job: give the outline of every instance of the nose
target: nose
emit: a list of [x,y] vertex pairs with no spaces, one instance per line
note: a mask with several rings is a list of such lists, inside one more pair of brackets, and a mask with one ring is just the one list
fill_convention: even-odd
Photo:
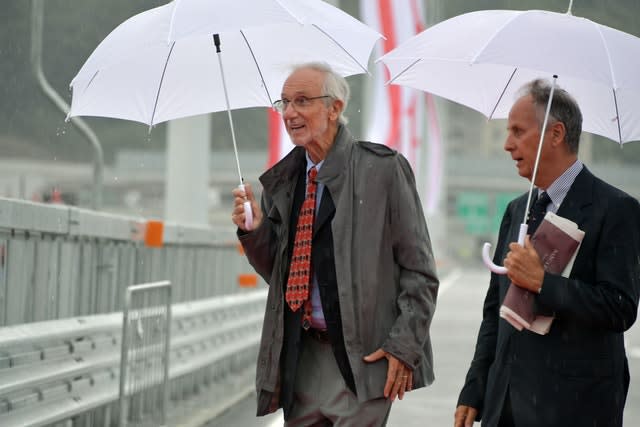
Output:
[[503,146],[503,149],[508,152],[510,152],[514,150],[515,149],[515,145],[512,140],[511,136],[508,134],[505,139]]
[[287,103],[282,112],[283,118],[294,116],[297,114],[297,110],[294,107],[292,102],[288,102],[290,103]]

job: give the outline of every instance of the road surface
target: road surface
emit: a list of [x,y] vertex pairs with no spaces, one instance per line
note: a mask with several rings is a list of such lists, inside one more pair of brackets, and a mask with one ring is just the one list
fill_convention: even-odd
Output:
[[[453,415],[458,394],[461,387],[474,350],[476,335],[480,324],[482,304],[489,277],[489,272],[481,269],[455,270],[442,279],[436,313],[432,325],[432,337],[434,349],[436,380],[432,386],[414,391],[406,395],[402,401],[395,401],[391,411],[388,427],[447,427],[453,425]],[[280,427],[284,424],[281,411],[266,417],[255,417],[255,395],[251,395],[209,423],[206,427]],[[640,426],[640,321],[626,334],[626,343],[631,372],[631,386],[627,401],[624,419],[624,426]]]

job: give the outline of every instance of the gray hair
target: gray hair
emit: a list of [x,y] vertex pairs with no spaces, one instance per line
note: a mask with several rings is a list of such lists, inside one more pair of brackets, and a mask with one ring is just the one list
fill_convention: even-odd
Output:
[[[571,153],[578,154],[580,136],[582,129],[582,114],[576,100],[565,90],[556,85],[554,92],[549,115],[548,125],[552,124],[559,121],[563,123],[566,130],[565,141]],[[538,123],[542,126],[551,90],[551,85],[547,80],[541,79],[536,79],[525,85],[520,91],[520,96],[532,96],[537,113]]]
[[331,66],[325,62],[316,61],[299,64],[293,67],[292,73],[302,69],[311,69],[319,72],[324,73],[325,77],[323,89],[323,93],[331,97],[331,99],[325,99],[325,106],[330,106],[332,101],[337,99],[343,101],[343,107],[338,120],[342,124],[348,124],[348,119],[344,113],[346,110],[350,97],[350,88],[345,78],[335,72]]

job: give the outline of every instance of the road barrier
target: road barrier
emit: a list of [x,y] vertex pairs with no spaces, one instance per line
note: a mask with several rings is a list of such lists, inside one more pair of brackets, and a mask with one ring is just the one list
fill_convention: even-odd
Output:
[[[0,426],[46,426],[63,422],[67,425],[118,426],[120,372],[123,313],[110,313],[0,328]],[[226,400],[235,393],[245,397],[252,385],[266,295],[266,289],[172,305],[169,375],[169,425],[185,424],[201,410],[211,413],[212,407],[223,404],[215,398],[207,399],[206,395],[224,395]],[[143,387],[136,390],[142,401],[152,399],[156,394],[153,379],[146,378]],[[152,407],[145,409],[141,406],[138,419],[142,425],[151,418]],[[131,364],[129,374],[135,376],[141,365]],[[200,408],[191,404],[191,400],[200,402]]]
[[[128,285],[167,281],[171,283],[172,295],[167,424],[194,427],[211,419],[253,389],[257,351],[266,294],[264,281],[256,276],[243,254],[238,252],[238,240],[232,227],[221,230],[110,214],[61,205],[52,205],[0,198],[0,426],[115,427],[119,422],[119,394],[124,298]],[[138,419],[156,426],[148,413],[154,406],[133,404],[141,415]],[[151,386],[141,391],[141,402],[153,401]],[[137,374],[142,368],[133,367]]]

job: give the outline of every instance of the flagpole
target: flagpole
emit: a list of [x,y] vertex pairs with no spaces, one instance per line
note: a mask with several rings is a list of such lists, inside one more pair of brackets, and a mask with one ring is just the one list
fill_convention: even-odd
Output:
[[[368,66],[371,74],[369,78],[365,79],[363,91],[361,98],[361,126],[360,133],[366,140],[372,140],[372,139],[369,133],[372,127],[372,112],[375,100],[375,85],[377,81],[377,76],[380,68],[373,62],[376,56],[380,56],[377,47],[374,50],[374,55],[370,58]],[[358,15],[364,23],[372,24],[363,16],[363,2],[372,0],[360,0],[358,4]],[[383,142],[381,141],[371,141],[374,142]]]
[[[449,230],[449,218],[447,214],[448,187],[447,182],[447,151],[448,145],[444,137],[449,117],[445,109],[441,108],[442,102],[435,96],[431,94],[425,94],[423,98],[423,107],[424,135],[420,152],[420,176],[419,181],[421,193],[424,197],[423,203],[425,214],[428,218],[429,230],[434,247],[438,248],[437,253],[437,261],[439,265],[446,269],[451,251]],[[426,29],[442,20],[439,2],[427,2],[420,0],[423,6],[422,11],[422,17]]]

